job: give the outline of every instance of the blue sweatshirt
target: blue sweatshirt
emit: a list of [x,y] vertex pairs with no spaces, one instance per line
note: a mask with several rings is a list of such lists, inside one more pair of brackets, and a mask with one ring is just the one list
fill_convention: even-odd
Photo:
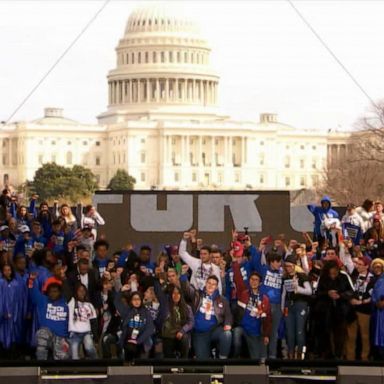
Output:
[[[227,299],[227,300],[231,301],[232,300],[236,300],[236,286],[234,280],[234,273],[231,265],[231,267],[226,271],[225,277],[226,283],[225,285],[226,289],[225,295]],[[251,263],[248,261],[246,261],[241,264],[240,269],[243,279],[246,285],[248,286],[248,282],[249,276],[251,272]]]
[[195,323],[194,330],[199,333],[208,332],[217,325],[217,319],[214,310],[214,302],[219,294],[217,290],[211,295],[205,294],[201,299],[200,305],[196,312],[195,317]]
[[269,299],[271,304],[280,304],[281,300],[282,282],[282,269],[276,270],[271,269],[268,265],[261,264],[261,253],[257,252],[252,258],[252,266],[254,270],[261,274],[263,278],[262,285],[260,288],[260,292],[267,295]]
[[262,335],[261,334],[262,317],[251,316],[251,311],[260,306],[262,299],[262,295],[255,295],[251,293],[247,304],[244,310],[244,313],[241,321],[241,325],[245,331],[247,335],[258,336]]
[[324,196],[321,201],[321,203],[324,202],[328,202],[330,206],[326,209],[324,209],[321,205],[319,206],[312,205],[312,204],[307,206],[308,210],[313,214],[315,220],[314,223],[314,232],[317,236],[321,236],[321,224],[324,220],[326,217],[331,218],[339,218],[339,216],[337,212],[331,208],[331,201],[329,197],[328,196]]
[[49,297],[41,293],[38,288],[36,280],[34,282],[32,289],[31,287],[32,295],[32,302],[36,305],[38,317],[39,324],[41,328],[43,327],[47,328],[55,335],[61,337],[68,337],[68,316],[69,312],[67,303],[63,297],[56,301],[49,300]]

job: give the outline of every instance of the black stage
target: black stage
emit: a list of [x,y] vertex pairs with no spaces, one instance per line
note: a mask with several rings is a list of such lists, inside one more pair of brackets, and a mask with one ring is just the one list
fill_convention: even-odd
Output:
[[266,384],[321,383],[356,384],[384,384],[384,369],[379,362],[365,363],[359,362],[307,360],[302,361],[276,360],[267,360],[265,364],[260,365],[258,361],[252,360],[213,360],[203,361],[190,359],[186,360],[137,360],[128,365],[122,361],[114,360],[50,361],[45,362],[5,361],[0,362],[0,384],[72,384],[76,383],[85,384]]

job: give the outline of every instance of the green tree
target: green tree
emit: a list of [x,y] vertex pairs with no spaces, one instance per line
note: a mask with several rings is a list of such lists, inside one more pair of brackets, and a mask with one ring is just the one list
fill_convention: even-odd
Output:
[[107,188],[113,190],[130,190],[134,189],[134,186],[136,182],[136,179],[128,174],[125,170],[121,169],[118,169],[116,173],[111,179],[109,183]]
[[76,165],[72,168],[63,167],[54,163],[48,163],[41,166],[36,172],[33,181],[28,183],[31,190],[39,195],[41,199],[45,200],[60,199],[64,199],[69,201],[75,203],[84,198],[89,198],[98,187],[95,175],[88,169],[78,165]]

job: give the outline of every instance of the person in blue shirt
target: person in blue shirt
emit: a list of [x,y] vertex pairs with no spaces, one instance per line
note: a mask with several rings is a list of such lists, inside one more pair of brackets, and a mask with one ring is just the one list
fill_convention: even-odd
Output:
[[274,252],[271,252],[267,254],[265,263],[265,255],[261,252],[259,252],[252,260],[253,269],[262,276],[262,285],[259,292],[267,295],[269,299],[271,309],[272,321],[272,327],[269,345],[268,348],[268,358],[276,358],[277,350],[278,329],[282,315],[281,308],[282,278],[283,274],[282,266],[282,256]]
[[36,350],[36,358],[39,360],[47,360],[50,351],[52,353],[54,360],[64,360],[70,358],[70,350],[68,340],[68,316],[69,312],[67,303],[62,295],[62,286],[57,282],[50,283],[47,288],[46,295],[40,292],[36,279],[36,273],[31,273],[29,285],[31,293],[32,302],[36,305],[39,324],[40,327],[36,334],[37,347]]
[[147,276],[153,276],[156,267],[155,263],[151,261],[151,255],[152,249],[148,246],[145,245],[140,248],[139,257],[139,265],[140,271],[146,275]]
[[93,267],[97,270],[98,270],[100,277],[100,279],[107,270],[107,266],[110,259],[108,256],[109,244],[107,241],[103,240],[99,240],[94,243],[94,248],[95,256],[93,262]]
[[320,202],[321,206],[317,206],[313,204],[307,205],[308,210],[312,213],[315,219],[314,224],[314,240],[323,240],[325,237],[324,230],[322,227],[325,219],[330,219],[334,218],[338,219],[339,217],[338,213],[332,209],[332,204],[330,199],[328,196],[324,196]]

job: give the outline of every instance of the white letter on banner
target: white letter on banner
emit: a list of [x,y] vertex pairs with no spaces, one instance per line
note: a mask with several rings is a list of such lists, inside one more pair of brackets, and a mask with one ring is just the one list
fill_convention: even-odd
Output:
[[262,232],[262,220],[257,208],[255,202],[259,195],[253,194],[233,194],[235,195],[225,194],[200,194],[198,202],[198,229],[202,232],[223,232],[225,223],[224,218],[225,205],[229,207],[233,220],[236,229],[241,231],[246,226],[250,232]]
[[146,195],[132,194],[130,204],[131,225],[134,230],[142,232],[180,232],[189,230],[193,224],[193,196],[185,194],[183,195],[169,195],[166,197],[167,201],[167,210],[157,210],[157,195]]

